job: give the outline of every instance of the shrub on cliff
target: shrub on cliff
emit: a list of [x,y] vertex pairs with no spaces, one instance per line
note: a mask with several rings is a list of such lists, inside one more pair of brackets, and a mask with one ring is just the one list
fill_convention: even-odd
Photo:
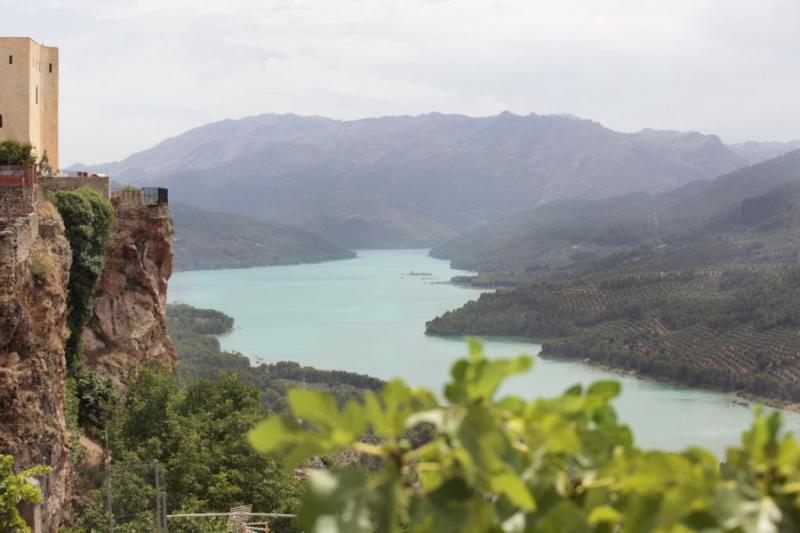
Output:
[[32,144],[28,142],[24,143],[13,140],[0,141],[0,166],[6,165],[17,166],[30,166],[36,164],[36,156]]
[[42,501],[42,495],[39,489],[26,480],[31,477],[47,473],[48,469],[42,466],[32,468],[15,473],[13,467],[13,456],[0,454],[0,531],[7,532],[30,532],[29,528],[19,514],[17,506],[21,503],[36,503]]
[[[620,385],[613,381],[597,382],[585,389],[577,384],[556,398],[495,397],[505,378],[529,369],[533,360],[523,356],[504,360],[487,360],[477,342],[472,343],[469,358],[455,362],[450,383],[444,389],[445,404],[427,389],[412,389],[399,380],[391,381],[380,394],[367,393],[363,402],[352,401],[342,408],[325,392],[297,389],[290,393],[291,414],[269,418],[250,433],[251,442],[259,451],[279,455],[291,466],[349,449],[380,458],[383,467],[372,475],[352,468],[335,468],[313,472],[297,519],[304,531],[366,532],[587,532],[651,533],[800,531],[800,443],[791,435],[782,434],[780,414],[756,415],[754,426],[743,434],[741,446],[728,449],[725,463],[721,465],[711,453],[696,447],[677,453],[637,449],[630,429],[619,422],[611,400],[620,393]],[[425,422],[436,427],[435,437],[418,448],[405,437],[407,430]],[[380,438],[366,442],[366,433]]]
[[70,335],[66,348],[67,365],[72,369],[79,358],[80,342],[83,329],[91,314],[93,293],[98,280],[104,269],[106,249],[111,239],[114,220],[114,209],[108,200],[95,191],[87,188],[80,188],[73,191],[59,191],[54,193],[53,200],[64,221],[66,236],[72,251],[72,263],[70,273],[68,296],[69,311],[68,320]]

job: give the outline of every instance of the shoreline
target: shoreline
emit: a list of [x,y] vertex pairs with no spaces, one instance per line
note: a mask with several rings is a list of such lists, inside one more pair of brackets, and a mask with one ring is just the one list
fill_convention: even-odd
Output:
[[[622,368],[606,363],[602,363],[587,357],[574,357],[549,353],[545,354],[541,351],[534,356],[543,359],[578,362],[587,366],[609,372],[620,376],[631,377],[656,383],[666,384],[696,390],[726,394],[739,401],[762,406],[765,408],[782,410],[792,413],[800,413],[800,402],[793,402],[776,398],[762,396],[746,391],[728,390],[711,386],[697,386],[661,376],[653,375],[637,370]],[[506,340],[537,344],[543,348],[547,339],[519,336],[485,335],[439,335],[425,332],[426,335],[443,338],[461,338],[474,337],[478,339],[499,341]],[[755,405],[749,405],[751,408]]]
[[[586,357],[573,357],[551,354],[544,354],[540,352],[537,356],[545,359],[568,360],[577,361],[591,367],[601,369],[622,376],[633,377],[653,382],[678,386],[690,389],[716,392],[730,395],[745,402],[762,406],[766,408],[777,409],[793,413],[800,413],[800,403],[768,397],[761,396],[747,391],[727,390],[710,386],[697,386],[661,376],[657,376],[636,370],[620,368],[606,363],[601,363]],[[527,339],[528,342],[542,343],[541,339]]]

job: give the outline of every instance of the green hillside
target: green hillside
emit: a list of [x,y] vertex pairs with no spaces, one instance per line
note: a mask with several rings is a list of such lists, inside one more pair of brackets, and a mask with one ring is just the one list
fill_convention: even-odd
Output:
[[339,247],[308,231],[288,225],[262,221],[243,216],[213,212],[178,203],[172,203],[169,208],[175,224],[174,252],[176,270],[191,270],[246,267],[320,262],[324,261],[354,258],[356,253]]
[[672,273],[656,273],[611,277],[591,283],[541,283],[521,289],[483,294],[479,299],[429,322],[426,327],[429,334],[460,335],[522,336],[543,340],[543,354],[576,358],[689,384],[743,392],[786,401],[800,401],[800,294],[800,269],[761,271],[728,269]]
[[597,202],[564,202],[547,206],[511,222],[499,232],[496,226],[437,249],[437,254],[451,254],[455,264],[489,271],[472,282],[518,287],[489,294],[427,323],[428,334],[521,336],[543,340],[543,354],[573,357],[683,383],[738,391],[786,401],[800,401],[800,306],[800,271],[796,267],[800,253],[800,152],[795,152],[704,183],[697,183],[657,197],[634,195]]

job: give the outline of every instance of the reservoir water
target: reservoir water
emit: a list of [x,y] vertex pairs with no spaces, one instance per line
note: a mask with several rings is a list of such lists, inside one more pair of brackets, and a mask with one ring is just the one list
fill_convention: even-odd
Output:
[[[425,321],[478,297],[479,291],[445,283],[453,276],[465,273],[449,268],[448,262],[429,258],[426,250],[363,250],[357,259],[305,265],[175,273],[169,284],[170,301],[220,310],[235,318],[236,330],[220,338],[224,349],[242,352],[255,361],[273,362],[286,360],[325,369],[342,369],[387,379],[398,376],[413,385],[425,385],[439,392],[453,360],[466,354],[463,341],[425,336]],[[558,394],[576,382],[586,384],[599,379],[616,379],[622,382],[623,394],[615,402],[622,420],[633,427],[638,445],[676,450],[691,444],[701,445],[718,453],[737,441],[752,419],[752,406],[733,395],[687,388],[613,373],[573,361],[537,358],[532,373],[512,379],[504,391],[528,397]],[[486,342],[486,352],[492,356],[507,356],[519,353],[537,354],[540,346],[527,341],[494,339]],[[796,433],[800,428],[800,415],[786,412],[786,425]]]

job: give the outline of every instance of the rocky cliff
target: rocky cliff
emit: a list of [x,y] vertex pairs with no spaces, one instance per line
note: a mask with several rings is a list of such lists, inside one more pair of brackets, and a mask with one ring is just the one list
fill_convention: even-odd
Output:
[[64,415],[65,369],[64,347],[68,334],[66,326],[67,288],[71,259],[71,254],[61,218],[52,204],[41,201],[36,211],[14,221],[0,230],[0,382],[0,451],[13,455],[17,465],[47,464],[53,468],[46,485],[47,505],[45,509],[45,523],[56,524],[62,520],[66,501],[70,499],[71,471],[69,462],[68,437]]
[[142,203],[139,191],[126,191],[112,199],[116,213],[113,241],[107,254],[106,265],[94,297],[94,312],[83,334],[82,355],[87,366],[98,374],[124,386],[132,372],[150,360],[170,369],[175,369],[177,353],[166,329],[166,308],[167,282],[172,272],[173,260],[172,236],[173,228],[166,205],[147,206]]
[[[70,434],[65,421],[65,346],[69,333],[66,325],[68,288],[71,254],[62,219],[53,205],[46,201],[33,201],[34,211],[21,216],[0,219],[0,453],[12,454],[18,467],[45,463],[53,468],[45,486],[45,521],[47,530],[51,531],[64,521],[73,497],[76,476],[70,463]],[[112,244],[108,250],[105,268],[94,295],[93,314],[84,332],[82,356],[86,367],[123,388],[131,375],[146,361],[155,361],[168,368],[175,368],[176,352],[165,327],[167,282],[172,270],[172,225],[166,204],[145,206],[140,191],[128,191],[113,199],[116,217]]]

